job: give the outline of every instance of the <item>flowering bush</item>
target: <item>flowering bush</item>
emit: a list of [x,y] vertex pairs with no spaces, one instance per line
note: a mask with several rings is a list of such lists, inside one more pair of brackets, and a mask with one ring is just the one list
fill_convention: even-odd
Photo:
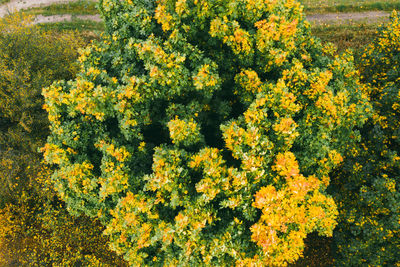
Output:
[[76,34],[70,33],[57,34],[42,31],[36,26],[32,25],[32,19],[20,14],[16,14],[0,19],[0,189],[0,266],[126,266],[125,262],[107,247],[108,238],[101,234],[104,228],[98,220],[93,220],[87,216],[73,217],[66,211],[64,205],[56,195],[49,178],[51,170],[43,166],[38,148],[45,143],[49,125],[46,114],[42,109],[43,101],[41,90],[43,86],[49,86],[55,79],[70,79],[75,76],[78,65],[74,63],[78,55],[77,49],[85,43]]
[[43,100],[41,93],[42,87],[49,86],[55,79],[72,79],[77,71],[77,65],[74,63],[78,55],[77,50],[84,42],[73,33],[55,36],[47,32],[41,32],[37,26],[30,25],[32,18],[22,14],[16,14],[0,19],[0,160],[7,163],[5,169],[0,167],[0,181],[2,185],[0,189],[0,208],[6,203],[14,201],[25,185],[31,183],[23,178],[28,177],[30,170],[26,167],[35,165],[40,162],[38,148],[44,145],[46,137],[49,133],[46,113],[42,110]]
[[49,179],[51,170],[44,166],[31,165],[35,170],[30,173],[28,177],[31,182],[25,185],[25,190],[18,195],[13,203],[7,203],[4,208],[0,209],[0,266],[7,266],[122,266],[128,265],[107,247],[108,238],[101,234],[104,228],[98,220],[93,220],[85,216],[73,217],[66,210],[62,202],[56,196]]
[[381,28],[375,41],[368,46],[361,58],[359,63],[362,80],[367,84],[369,97],[374,109],[373,117],[363,126],[361,142],[353,147],[349,147],[344,166],[338,171],[333,183],[333,187],[340,212],[339,226],[335,232],[335,241],[337,252],[335,259],[338,266],[357,265],[382,266],[399,266],[400,243],[400,116],[400,19],[397,14],[393,13],[389,24]]
[[158,1],[102,0],[99,5],[108,30],[101,41],[83,50],[80,58],[81,71],[74,81],[56,83],[43,91],[51,125],[51,136],[43,149],[46,160],[58,167],[53,176],[57,190],[71,212],[99,218],[106,226],[105,233],[111,237],[111,247],[133,265],[163,264],[168,265],[285,265],[298,259],[302,252],[306,235],[314,231],[329,237],[336,225],[337,210],[333,199],[324,192],[330,181],[328,173],[340,163],[346,146],[359,138],[353,126],[362,126],[369,113],[367,98],[358,82],[351,55],[335,56],[332,47],[324,46],[310,35],[309,25],[305,22],[300,4],[294,1],[212,0],[162,0]]

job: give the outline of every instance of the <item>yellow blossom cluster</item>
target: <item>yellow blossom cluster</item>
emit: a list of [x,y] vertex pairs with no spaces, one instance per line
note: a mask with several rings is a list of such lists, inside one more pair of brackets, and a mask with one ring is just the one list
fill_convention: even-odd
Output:
[[181,143],[189,145],[197,142],[200,141],[201,135],[200,131],[199,133],[199,128],[196,122],[195,123],[192,117],[187,123],[185,120],[181,120],[176,116],[173,120],[169,121],[167,125],[169,129],[170,136],[172,140],[172,143],[177,144],[181,144]]

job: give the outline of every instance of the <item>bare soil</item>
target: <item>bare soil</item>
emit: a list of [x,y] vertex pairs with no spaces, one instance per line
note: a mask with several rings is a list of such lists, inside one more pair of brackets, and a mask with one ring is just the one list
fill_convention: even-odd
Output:
[[43,23],[53,23],[66,21],[70,21],[74,18],[82,20],[88,20],[97,22],[101,22],[102,21],[99,15],[78,15],[74,16],[70,14],[64,14],[60,15],[56,15],[48,16],[38,15],[35,17],[34,24]]
[[72,1],[64,0],[11,0],[11,1],[2,5],[0,5],[0,17],[2,17],[8,14],[19,11],[23,9],[25,9],[43,6],[62,3],[67,3]]

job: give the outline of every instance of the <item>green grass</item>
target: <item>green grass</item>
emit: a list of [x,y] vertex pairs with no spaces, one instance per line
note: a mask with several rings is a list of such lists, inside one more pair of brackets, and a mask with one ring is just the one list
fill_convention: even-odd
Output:
[[0,0],[0,4],[3,4],[9,2],[11,0]]
[[355,12],[377,10],[390,11],[394,9],[400,10],[400,0],[298,0],[303,4],[305,8],[305,13],[316,13],[339,12]]
[[44,23],[39,25],[42,29],[47,30],[57,31],[76,30],[80,32],[86,32],[84,31],[92,32],[96,34],[100,34],[99,33],[104,31],[104,23],[102,22],[98,22],[86,20],[74,19],[71,21],[60,22],[54,23]]
[[97,6],[97,2],[85,0],[79,0],[79,1],[62,4],[56,4],[48,6],[28,9],[23,12],[31,15],[36,15],[40,14],[46,16],[62,14],[83,15],[91,15],[98,14]]
[[39,24],[39,27],[43,30],[47,32],[52,32],[52,34],[60,34],[72,31],[76,33],[84,40],[87,46],[92,40],[100,40],[100,34],[104,32],[104,23],[100,22],[96,22],[84,20],[75,19],[75,20],[68,22],[49,23]]
[[103,22],[98,22],[89,20],[85,20],[74,18],[74,16],[83,15],[93,15],[98,14],[97,5],[98,1],[88,0],[78,0],[78,1],[62,4],[55,4],[48,6],[41,7],[24,10],[24,13],[32,15],[39,15],[50,16],[54,15],[71,14],[72,16],[72,20],[52,23],[45,23],[39,24],[40,28],[46,31],[59,32],[72,31],[76,31],[86,40],[98,39],[100,34],[100,33],[104,31],[105,26]]
[[337,46],[339,53],[349,48],[351,48],[357,52],[364,48],[368,44],[373,40],[376,35],[376,31],[378,27],[378,24],[363,24],[353,23],[355,24],[335,25],[328,25],[316,26],[312,28],[312,33],[323,41],[326,42],[331,42]]

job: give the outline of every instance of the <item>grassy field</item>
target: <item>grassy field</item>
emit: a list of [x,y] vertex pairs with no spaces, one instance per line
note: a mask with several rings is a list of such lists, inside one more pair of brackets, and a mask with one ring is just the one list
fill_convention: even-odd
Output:
[[104,30],[104,23],[74,18],[74,15],[93,15],[98,14],[97,5],[97,1],[89,0],[79,0],[73,2],[62,4],[55,4],[47,6],[32,8],[27,10],[23,10],[24,13],[31,15],[39,15],[47,16],[68,14],[72,15],[72,21],[67,21],[52,23],[44,23],[40,24],[40,27],[45,30],[49,30],[58,32],[74,30],[80,32],[83,36],[87,35],[89,39],[93,39],[93,36],[99,36]]
[[[394,9],[400,9],[400,0],[386,0],[382,1],[372,0],[320,0],[322,1],[314,0],[298,0],[304,5],[306,13],[316,13],[339,12],[355,12],[375,10],[379,10],[390,11]],[[35,8],[29,10],[28,12],[32,14],[54,15],[55,14],[97,14],[96,2],[88,0],[79,0],[66,4],[57,4],[45,7]],[[0,3],[10,1],[8,0],[0,0]]]
[[91,15],[98,14],[97,6],[97,2],[84,0],[79,0],[79,1],[62,4],[55,4],[48,6],[41,7],[28,9],[29,10],[24,10],[25,13],[33,15],[37,15],[40,14],[46,16],[62,14],[83,15]]
[[394,9],[400,9],[400,0],[298,0],[304,5],[306,13],[316,13],[339,12],[354,12],[376,10],[381,10],[390,11]]
[[102,22],[97,22],[86,20],[74,19],[71,21],[64,22],[50,23],[46,23],[40,24],[40,27],[45,30],[62,31],[76,30],[80,32],[86,32],[90,34],[90,35],[97,34],[95,35],[100,35],[100,33],[104,31],[104,23]]
[[[375,33],[378,27],[385,19],[372,20],[367,18],[366,19],[355,21],[351,21],[341,24],[334,24],[312,25],[312,33],[324,41],[328,41],[333,43],[338,47],[338,51],[341,52],[348,48],[351,48],[356,51],[359,51],[375,37]],[[375,10],[390,11],[394,9],[400,10],[400,0],[298,0],[304,5],[306,14],[320,14],[332,12],[359,12]]]
[[377,23],[372,25],[366,24],[361,24],[353,23],[355,24],[337,25],[329,25],[317,26],[312,28],[312,33],[323,41],[333,42],[338,47],[338,51],[341,52],[349,48],[351,48],[356,51],[360,50],[366,45],[371,42],[376,35],[376,31],[378,27]]
[[[374,38],[378,24],[368,24],[362,21],[357,22],[351,22],[340,25],[316,25],[312,27],[313,34],[325,41],[333,42],[338,48],[339,52],[343,51],[348,48],[356,50],[360,50]],[[399,0],[387,0],[384,2],[378,2],[375,0],[326,0],[319,1],[315,0],[301,0],[305,5],[307,12],[312,13],[322,13],[330,11],[339,11],[344,5],[350,11],[354,11],[365,10],[374,6],[383,9],[389,9],[390,5],[400,5]],[[41,14],[47,16],[61,14],[84,15],[90,15],[97,14],[96,2],[88,0],[81,0],[65,4],[57,4],[44,7],[30,9],[26,12],[33,15]],[[70,30],[77,30],[84,33],[88,33],[89,35],[98,34],[104,30],[104,23],[75,19],[73,21],[67,22],[50,23],[40,25],[43,29],[59,31]]]
[[[400,9],[400,0],[319,0],[299,0],[305,7],[305,11],[308,13],[316,13],[339,12],[350,12],[374,10],[383,10],[390,11],[394,9]],[[49,8],[39,8],[35,9],[39,14],[41,10],[45,12],[67,12],[75,14],[93,14],[95,11],[94,7],[93,2],[86,0],[79,0],[79,1],[67,4],[61,5],[54,5]],[[11,0],[0,0],[0,5],[8,2]],[[85,9],[80,8],[85,5]],[[53,13],[47,13],[50,14],[55,14]]]

